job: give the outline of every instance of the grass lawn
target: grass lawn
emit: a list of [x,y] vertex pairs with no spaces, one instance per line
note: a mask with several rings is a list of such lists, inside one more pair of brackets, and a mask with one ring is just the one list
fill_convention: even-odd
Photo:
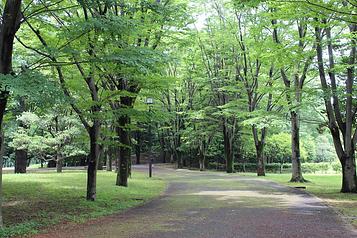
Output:
[[97,184],[97,200],[94,202],[85,201],[86,187],[86,175],[85,171],[72,171],[59,174],[55,173],[9,174],[3,174],[3,191],[4,195],[3,212],[5,228],[0,231],[0,237],[5,237],[28,234],[32,234],[44,229],[49,226],[63,222],[83,222],[89,219],[111,214],[143,203],[161,194],[164,190],[166,186],[165,182],[157,178],[148,179],[147,176],[141,173],[134,173],[132,177],[129,181],[129,188],[115,186],[116,173],[112,172],[98,171]]
[[298,183],[292,183],[288,182],[291,176],[290,174],[268,174],[265,178],[285,185],[292,186],[306,186],[306,190],[327,202],[330,205],[334,207],[344,216],[357,228],[357,194],[346,194],[340,193],[341,185],[341,175],[313,174],[308,174],[304,175],[305,179],[309,180],[311,182],[302,184]]

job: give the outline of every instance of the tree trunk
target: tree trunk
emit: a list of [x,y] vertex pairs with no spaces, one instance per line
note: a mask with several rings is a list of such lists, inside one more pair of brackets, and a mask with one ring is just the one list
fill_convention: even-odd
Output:
[[136,164],[140,165],[138,164],[140,164],[141,150],[140,145],[136,145],[135,148],[136,162]]
[[293,182],[305,182],[307,181],[303,178],[301,165],[300,148],[300,136],[299,132],[300,128],[299,121],[299,117],[297,113],[293,111],[291,113],[291,133],[292,153],[292,159],[291,157],[292,163],[292,177],[290,181]]
[[16,150],[15,153],[15,173],[26,173],[27,159],[27,151],[25,150]]
[[114,151],[115,159],[115,171],[117,174],[119,170],[120,158],[120,147],[116,147]]
[[[21,0],[7,0],[5,3],[0,24],[0,74],[6,75],[12,73],[12,63],[14,39],[16,33],[20,26],[21,15]],[[6,90],[0,92],[0,131],[1,135],[0,146],[0,185],[0,227],[3,227],[2,206],[2,175],[3,159],[2,155],[4,144],[4,135],[2,130],[3,126],[3,119],[7,103],[7,99],[9,94]],[[0,85],[2,89],[4,85]]]
[[205,156],[202,154],[201,153],[199,160],[200,171],[204,171],[205,169]]
[[2,190],[2,182],[3,166],[3,162],[4,146],[4,134],[1,129],[1,126],[0,128],[0,227],[3,227],[3,223],[2,208],[3,193]]
[[104,163],[105,159],[105,149],[103,145],[98,145],[99,150],[98,154],[97,169],[98,170],[103,170]]
[[176,158],[175,158],[177,162],[177,167],[178,169],[182,169],[183,167],[183,161],[181,153],[178,151],[176,149],[174,154]]
[[257,176],[265,176],[265,169],[264,152],[264,144],[260,143],[259,144],[256,149],[257,157]]
[[90,153],[88,159],[87,181],[87,194],[86,199],[92,201],[96,200],[96,184],[97,166],[99,151],[98,140],[100,131],[100,127],[98,122],[94,122],[94,125],[89,129],[90,143]]
[[166,158],[165,143],[163,135],[161,135],[160,137],[159,135],[160,149],[160,159],[159,159],[162,163],[166,163]]
[[188,167],[187,163],[187,159],[186,154],[182,153],[182,155],[181,155],[183,167]]
[[112,171],[112,163],[113,149],[110,147],[109,146],[106,154],[106,171]]
[[55,168],[57,163],[55,162],[57,161],[51,160],[49,162],[48,160],[47,167],[48,168]]
[[166,151],[162,150],[160,152],[159,159],[160,157],[159,161],[163,162],[161,163],[166,163]]
[[131,155],[130,142],[130,135],[126,128],[130,121],[129,117],[126,114],[125,116],[121,116],[118,120],[118,125],[119,125],[116,129],[117,134],[119,138],[121,146],[120,147],[120,151],[119,168],[117,172],[117,177],[116,184],[117,186],[121,186],[128,187],[129,163]]
[[224,145],[224,149],[226,164],[226,172],[229,173],[233,173],[234,171],[233,158],[232,141],[230,137],[229,132],[226,123],[224,123],[223,127]]
[[63,159],[61,158],[57,158],[56,168],[57,172],[57,173],[61,173],[62,172],[63,164]]
[[356,169],[355,154],[351,154],[353,155],[347,156],[341,160],[342,161],[342,174],[343,172],[342,187],[341,192],[344,193],[356,193],[357,191],[357,182]]
[[252,129],[255,144],[257,163],[257,176],[265,176],[265,163],[264,152],[265,142],[266,132],[266,128],[262,128],[261,131],[261,135],[259,140],[259,135],[258,131],[260,131],[255,127],[257,126],[253,126]]

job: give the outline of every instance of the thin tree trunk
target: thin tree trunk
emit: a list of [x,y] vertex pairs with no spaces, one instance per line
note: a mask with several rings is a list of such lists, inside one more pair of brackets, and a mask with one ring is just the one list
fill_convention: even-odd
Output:
[[129,167],[129,163],[131,154],[130,143],[130,135],[126,128],[130,121],[129,117],[125,115],[126,116],[121,116],[118,120],[118,125],[119,125],[116,129],[118,137],[119,137],[120,143],[121,144],[120,151],[119,168],[117,172],[117,176],[116,185],[121,186],[127,187],[128,185]]
[[256,154],[257,162],[257,176],[265,176],[265,165],[264,150],[265,144],[266,128],[263,128],[261,132],[261,137],[259,140],[258,130],[254,125],[252,128],[254,141],[255,143]]
[[3,223],[2,208],[3,193],[2,190],[3,185],[2,184],[3,164],[4,145],[4,134],[1,130],[1,127],[0,130],[0,227],[3,227]]
[[99,145],[98,148],[99,148],[99,152],[97,164],[97,170],[103,170],[103,167],[105,159],[105,149],[103,145]]
[[90,145],[90,153],[88,159],[87,181],[87,195],[86,199],[92,201],[96,200],[96,186],[97,166],[99,151],[98,140],[100,131],[100,127],[98,122],[94,122],[94,125],[89,129]]
[[293,182],[305,182],[307,181],[303,178],[301,165],[300,148],[300,133],[299,116],[296,112],[292,111],[291,114],[291,128],[292,156],[291,161],[292,159],[292,177],[290,181]]
[[27,151],[22,149],[20,150],[16,150],[15,153],[15,173],[26,173],[27,159]]
[[57,159],[56,168],[57,173],[61,173],[62,172],[63,164],[63,159],[58,157]]
[[257,157],[257,176],[265,176],[265,169],[264,152],[264,145],[260,143],[256,149]]
[[234,171],[233,156],[232,145],[232,141],[229,134],[229,127],[228,129],[226,123],[224,123],[223,128],[224,144],[224,148],[226,164],[226,172],[229,173],[233,173]]
[[200,171],[204,171],[205,169],[205,156],[202,154],[201,153],[199,160]]
[[106,152],[106,171],[112,171],[112,163],[113,149],[110,147],[109,146]]
[[175,152],[175,154],[177,162],[178,169],[180,169],[184,168],[183,157],[182,153],[176,149]]
[[119,170],[120,158],[120,147],[116,147],[118,148],[115,148],[114,152],[115,158],[115,171],[117,174]]
[[136,164],[140,165],[138,164],[140,164],[141,154],[141,140],[140,135],[137,135],[137,145],[135,145],[135,150],[136,160]]
[[165,145],[165,141],[163,137],[163,135],[159,135],[160,149],[160,160],[162,163],[166,163],[166,156]]
[[160,157],[160,160],[159,161],[163,162],[161,163],[166,163],[166,151],[165,151],[161,149],[159,157]]

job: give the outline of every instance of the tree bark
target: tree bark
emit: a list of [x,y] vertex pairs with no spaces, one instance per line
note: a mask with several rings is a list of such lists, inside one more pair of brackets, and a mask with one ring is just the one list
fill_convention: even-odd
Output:
[[97,169],[97,165],[99,153],[99,147],[98,142],[100,130],[100,126],[98,122],[96,121],[95,121],[93,126],[89,128],[90,146],[90,153],[88,157],[87,181],[87,194],[86,199],[92,201],[96,200],[96,183]]
[[292,156],[291,161],[292,159],[292,177],[290,181],[293,182],[305,182],[307,181],[303,178],[301,165],[300,148],[300,132],[299,117],[297,113],[293,111],[289,114],[291,114],[291,128]]
[[159,155],[160,159],[159,159],[162,163],[166,163],[166,156],[165,145],[165,141],[163,135],[159,135],[160,149],[160,157]]
[[116,128],[117,134],[119,138],[121,146],[120,147],[120,151],[119,168],[117,172],[117,176],[116,185],[118,186],[122,186],[127,187],[128,185],[129,167],[129,163],[131,155],[130,142],[130,135],[126,127],[129,123],[130,122],[130,118],[126,115],[122,116],[120,116],[118,120],[118,125],[120,125]]
[[99,147],[99,151],[97,166],[97,170],[103,170],[103,167],[105,159],[105,150],[103,146],[101,145],[97,146]]
[[347,156],[341,160],[342,162],[342,173],[343,175],[341,192],[344,193],[349,193],[353,192],[356,193],[357,191],[357,180],[356,171],[355,154],[351,154],[353,155]]
[[61,158],[57,158],[56,169],[57,173],[61,173],[63,168],[63,159]]
[[264,152],[264,145],[260,143],[256,149],[257,157],[257,176],[265,176],[265,169]]
[[226,172],[229,173],[233,173],[234,171],[233,156],[232,139],[230,135],[228,126],[224,122],[223,129],[224,145],[224,149],[226,164]]
[[141,154],[141,134],[140,132],[136,132],[136,136],[137,144],[135,146],[136,163],[136,164],[140,164]]
[[112,162],[113,150],[109,145],[106,155],[106,171],[112,171]]
[[0,227],[3,227],[3,223],[2,208],[3,195],[2,188],[3,187],[2,184],[3,165],[3,161],[4,147],[3,148],[4,141],[4,134],[0,127]]
[[4,74],[4,75],[12,73],[12,66],[13,44],[15,35],[20,26],[21,14],[21,6],[22,0],[7,0],[5,4],[0,27],[0,74]]
[[204,171],[205,169],[205,156],[202,154],[200,154],[199,159],[199,163],[200,171]]
[[177,167],[178,169],[182,169],[183,167],[183,161],[182,156],[180,151],[175,150],[175,153],[174,153],[176,161],[177,161]]
[[265,163],[264,152],[265,142],[266,132],[266,128],[263,128],[261,131],[261,135],[259,139],[258,130],[255,125],[252,128],[255,145],[257,161],[257,176],[265,176]]
[[27,159],[27,151],[25,150],[16,150],[15,153],[15,173],[26,173]]

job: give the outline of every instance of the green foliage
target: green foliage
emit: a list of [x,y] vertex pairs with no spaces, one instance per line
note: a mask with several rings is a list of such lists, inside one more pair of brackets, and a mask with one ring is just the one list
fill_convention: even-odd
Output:
[[[283,163],[285,164],[275,163],[269,163],[265,165],[266,172],[271,173],[290,173],[291,171],[291,164]],[[236,164],[235,165],[235,169],[239,172],[253,172],[253,173],[257,171],[257,164],[255,163],[238,163]]]
[[29,102],[39,106],[46,107],[56,103],[65,102],[65,98],[57,83],[50,80],[44,75],[37,71],[27,70],[22,72],[15,76],[13,75],[0,75],[1,86],[1,90],[6,90],[10,91],[12,96],[17,97],[25,97]]
[[16,150],[20,149],[27,150],[29,154],[43,160],[55,159],[55,156],[60,156],[61,158],[87,154],[86,147],[79,139],[81,134],[84,133],[79,121],[75,117],[62,115],[60,119],[58,115],[51,114],[49,113],[41,117],[31,112],[25,112],[16,118],[20,126],[9,136],[13,139],[9,144],[9,146]]
[[331,164],[333,171],[335,171],[335,173],[341,173],[342,171],[341,163],[339,162],[335,162]]
[[323,173],[327,173],[330,169],[330,164],[328,163],[303,163],[302,166],[302,171],[305,173],[314,173],[314,174],[318,172]]

